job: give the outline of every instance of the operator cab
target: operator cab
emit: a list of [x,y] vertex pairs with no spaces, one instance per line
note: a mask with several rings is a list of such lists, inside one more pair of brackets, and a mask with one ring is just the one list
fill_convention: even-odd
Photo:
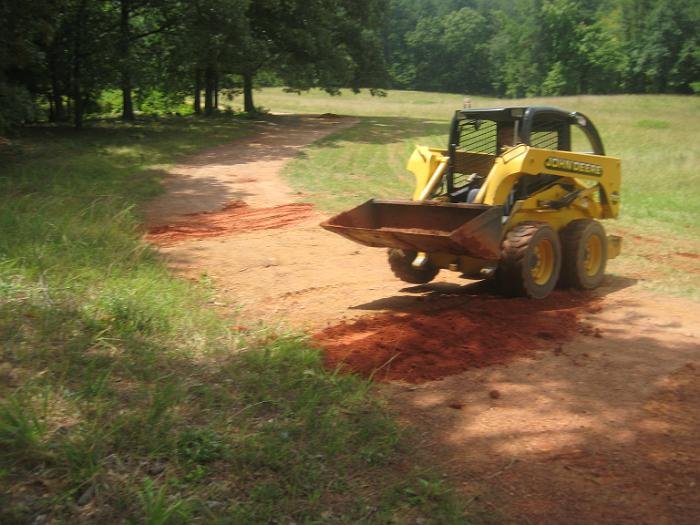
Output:
[[[473,202],[497,157],[517,145],[524,144],[535,148],[584,152],[597,155],[605,155],[602,142],[595,127],[585,115],[577,112],[567,112],[554,107],[532,106],[528,107],[477,109],[464,109],[456,111],[452,121],[447,154],[449,159],[442,187],[440,193],[447,196],[450,202]],[[514,188],[511,200],[521,199],[556,182],[560,176],[544,175],[522,176]]]

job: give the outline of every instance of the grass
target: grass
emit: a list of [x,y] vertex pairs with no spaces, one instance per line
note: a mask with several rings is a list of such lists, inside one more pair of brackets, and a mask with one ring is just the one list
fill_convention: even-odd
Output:
[[444,122],[395,117],[368,117],[360,120],[357,125],[326,138],[305,149],[303,156],[288,165],[284,173],[288,181],[298,190],[310,193],[312,201],[326,211],[337,212],[351,205],[373,197],[404,197],[412,192],[413,176],[403,168],[413,148],[416,143],[443,143]]
[[[694,123],[700,116],[700,101],[697,97],[624,95],[547,98],[523,100],[501,100],[472,97],[472,107],[516,105],[552,105],[582,112],[591,118],[600,132],[609,155],[620,157],[623,161],[622,212],[619,220],[605,225],[613,232],[622,234],[626,239],[622,256],[610,264],[613,273],[639,275],[645,287],[659,291],[700,299],[700,286],[692,276],[697,273],[685,259],[680,268],[667,261],[679,252],[700,253],[700,174],[696,168],[700,163],[700,150],[693,142]],[[356,126],[329,137],[307,149],[302,156],[286,168],[285,175],[291,184],[326,212],[337,212],[373,197],[409,198],[413,188],[413,177],[404,168],[414,143],[439,146],[446,145],[449,120],[454,110],[462,106],[463,96],[445,94],[409,92],[391,92],[383,98],[347,93],[334,98],[317,91],[299,95],[286,94],[270,87],[257,95],[257,101],[274,111],[321,113],[326,112],[354,115],[361,119]],[[648,238],[655,243],[650,249]]]
[[251,123],[229,118],[206,120],[175,118],[124,125],[114,122],[92,123],[83,132],[51,127],[30,128],[0,151],[0,502],[0,523],[73,522],[189,523],[194,522],[249,523],[289,522],[320,523],[407,523],[422,519],[437,523],[464,523],[463,511],[441,479],[428,470],[409,465],[407,444],[366,381],[325,371],[319,354],[301,335],[272,333],[264,328],[244,334],[229,329],[236,320],[219,316],[206,307],[211,295],[206,283],[190,283],[173,278],[156,252],[140,240],[140,207],[161,190],[158,181],[167,165],[180,155],[245,135]]

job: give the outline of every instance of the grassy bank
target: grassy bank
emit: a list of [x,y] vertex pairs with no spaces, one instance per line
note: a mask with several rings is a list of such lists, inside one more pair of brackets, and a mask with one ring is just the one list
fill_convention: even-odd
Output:
[[439,479],[409,465],[398,429],[384,414],[366,382],[324,371],[317,353],[300,336],[272,334],[264,330],[243,335],[228,328],[236,322],[213,314],[206,306],[210,298],[206,283],[194,284],[172,279],[157,253],[140,240],[139,207],[159,191],[158,180],[165,165],[184,154],[246,134],[252,123],[227,119],[207,121],[180,118],[127,126],[116,123],[93,124],[81,132],[47,127],[30,129],[0,151],[0,523],[90,522],[177,523],[206,522],[238,523],[301,522],[408,522],[422,517],[439,523],[462,522],[461,511]]
[[[700,299],[700,288],[692,274],[668,262],[677,253],[698,254],[700,232],[700,174],[695,167],[700,163],[700,150],[693,143],[694,122],[700,115],[700,100],[697,96],[594,96],[523,100],[471,99],[474,107],[514,105],[551,105],[583,112],[591,118],[600,132],[609,155],[620,157],[623,163],[622,211],[619,221],[609,221],[607,228],[626,237],[623,257],[611,262],[611,270],[622,275],[640,276],[646,287]],[[405,169],[405,164],[415,143],[445,147],[451,114],[461,106],[463,97],[435,93],[391,92],[384,98],[372,98],[367,94],[354,95],[349,93],[333,98],[319,92],[298,95],[284,94],[271,88],[259,94],[257,99],[272,110],[343,113],[362,116],[359,124],[312,146],[305,155],[288,166],[285,175],[289,182],[328,212],[336,212],[372,197],[408,198],[412,192],[413,178]],[[692,260],[680,259],[684,265],[692,265]],[[644,241],[650,237],[654,246]]]

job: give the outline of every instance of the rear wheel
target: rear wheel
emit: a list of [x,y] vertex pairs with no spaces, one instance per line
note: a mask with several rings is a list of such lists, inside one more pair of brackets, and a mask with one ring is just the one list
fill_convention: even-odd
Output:
[[588,219],[574,220],[561,230],[560,234],[562,246],[563,260],[560,283],[564,287],[573,287],[581,289],[595,289],[603,282],[607,260],[607,239],[604,228],[599,222]]
[[439,268],[428,260],[421,268],[415,268],[412,264],[417,255],[417,252],[392,248],[388,252],[388,260],[392,271],[396,277],[406,282],[414,284],[423,284],[432,281],[439,272]]
[[525,296],[537,299],[546,297],[554,288],[558,280],[561,267],[561,247],[558,235],[547,223],[527,222],[518,225],[508,232],[502,244],[501,257],[496,275],[498,284],[502,293],[509,296]]

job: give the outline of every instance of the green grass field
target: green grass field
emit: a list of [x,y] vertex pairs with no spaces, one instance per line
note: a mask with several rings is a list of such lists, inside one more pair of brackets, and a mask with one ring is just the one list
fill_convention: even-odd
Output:
[[318,351],[310,349],[302,335],[276,334],[264,328],[243,335],[229,329],[237,320],[219,316],[206,306],[212,295],[206,282],[192,284],[172,277],[158,254],[141,240],[140,207],[159,191],[161,171],[178,156],[247,134],[250,122],[223,117],[209,121],[186,118],[127,125],[106,122],[91,124],[82,132],[48,127],[27,129],[0,152],[0,523],[192,523],[349,522],[405,523],[424,518],[437,523],[459,523],[463,511],[439,476],[409,463],[410,452],[397,426],[386,415],[369,382],[324,370]]
[[[649,267],[655,276],[643,285],[656,290],[700,299],[700,287],[693,275],[671,267],[658,259],[677,252],[698,253],[700,233],[700,148],[693,141],[694,122],[700,117],[700,97],[627,95],[623,96],[589,96],[518,100],[503,100],[472,98],[472,107],[493,107],[511,105],[549,105],[582,112],[591,118],[602,136],[607,154],[621,158],[623,167],[622,208],[620,219],[606,225],[611,232],[620,233],[626,238],[623,256],[610,264],[611,271],[617,273],[637,273]],[[454,110],[462,106],[463,97],[449,94],[405,92],[389,92],[387,97],[371,97],[367,92],[357,95],[347,92],[338,98],[314,91],[300,95],[286,94],[278,89],[265,89],[257,95],[257,102],[273,111],[347,114],[361,118],[357,126],[330,137],[308,149],[305,155],[287,167],[285,174],[289,182],[299,190],[310,194],[313,201],[325,211],[336,212],[373,197],[410,198],[414,178],[404,168],[414,143],[446,147],[449,121]],[[665,242],[652,248],[634,240],[634,236],[662,238]]]

